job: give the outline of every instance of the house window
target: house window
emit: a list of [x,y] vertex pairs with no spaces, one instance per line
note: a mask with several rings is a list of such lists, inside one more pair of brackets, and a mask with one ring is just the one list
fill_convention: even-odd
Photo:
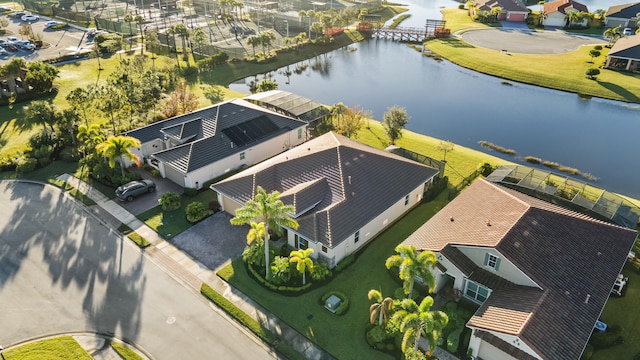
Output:
[[298,248],[301,249],[306,249],[308,246],[308,241],[305,239],[301,237],[298,237]]
[[484,265],[487,267],[492,269],[496,271],[499,270],[500,260],[498,257],[492,254],[486,252],[485,256]]
[[354,235],[354,243],[357,243],[359,240],[359,229]]
[[409,200],[410,196],[408,195],[405,196],[405,201],[404,205],[407,206],[409,204]]
[[327,251],[327,247],[323,246],[322,247],[322,252],[327,253],[328,249]]
[[489,289],[481,285],[471,281],[467,281],[467,288],[465,294],[465,296],[474,300],[478,302],[482,303],[488,298],[489,294]]
[[298,139],[302,139],[302,135],[303,131],[302,130],[304,129],[300,128],[298,130]]
[[245,152],[241,152],[239,155],[240,156],[240,160],[245,160]]

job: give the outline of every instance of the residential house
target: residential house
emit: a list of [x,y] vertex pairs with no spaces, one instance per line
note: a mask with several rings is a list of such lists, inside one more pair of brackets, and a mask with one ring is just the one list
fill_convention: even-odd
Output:
[[485,11],[489,13],[495,8],[500,8],[501,12],[498,16],[498,20],[502,20],[518,22],[523,22],[526,20],[529,13],[525,3],[518,0],[477,0],[472,8],[471,13],[473,15],[478,12],[483,12]]
[[302,121],[277,113],[241,99],[234,99],[130,131],[124,135],[135,137],[142,142],[142,147],[133,151],[138,157],[158,170],[163,178],[168,178],[180,186],[199,189],[208,181],[232,171],[255,164],[302,143],[307,140],[307,124]]
[[626,3],[628,4],[615,5],[609,7],[605,15],[605,26],[608,28],[614,28],[619,26],[621,29],[628,28],[636,28],[638,25],[638,15],[640,12],[640,3]]
[[640,63],[640,35],[632,35],[623,37],[617,40],[607,55],[605,67],[613,69],[621,69],[629,71],[637,71]]
[[290,215],[300,223],[298,230],[286,229],[288,244],[298,249],[311,248],[315,251],[311,256],[324,260],[331,269],[345,257],[363,247],[378,234],[419,203],[438,171],[432,168],[388,152],[370,147],[335,133],[327,133],[211,186],[218,194],[218,200],[223,210],[231,214],[255,196],[257,186],[261,186],[268,192],[279,191],[283,203],[295,206],[296,212]]
[[[583,12],[588,13],[588,9],[587,6],[572,0],[556,0],[558,1],[544,2],[543,11],[544,16],[543,25],[553,27],[564,27],[569,25],[568,16],[569,12]],[[588,19],[584,18],[581,23],[570,25],[588,26]]]
[[464,297],[479,304],[479,308],[466,325],[473,331],[469,347],[474,356],[491,360],[565,359],[578,360],[583,352],[615,282],[637,237],[636,231],[592,218],[485,180],[479,179],[470,186],[404,241],[405,245],[414,245],[419,251],[429,250],[436,253],[438,266],[435,270],[437,292],[452,284]]

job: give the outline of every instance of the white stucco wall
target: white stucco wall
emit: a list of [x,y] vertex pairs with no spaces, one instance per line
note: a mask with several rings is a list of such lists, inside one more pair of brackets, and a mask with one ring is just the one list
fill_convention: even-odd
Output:
[[[478,356],[484,359],[501,360],[517,360],[517,359],[509,355],[492,345],[474,336],[474,332],[475,328],[471,327],[472,331],[472,335],[469,344],[469,348],[473,350],[473,355]],[[538,355],[532,349],[517,337],[513,335],[509,335],[497,332],[489,331],[482,329],[484,331],[488,332],[515,347],[538,359],[543,359]]]
[[[438,252],[435,253],[439,263],[447,269],[447,274],[455,279],[454,283],[453,288],[461,291],[464,290],[465,280],[465,275],[452,263],[445,257]],[[445,275],[444,277],[437,278],[436,289],[440,289],[448,279]]]
[[[317,259],[317,254],[320,253],[329,258],[333,258],[335,264],[339,263],[342,259],[361,248],[374,238],[378,234],[408,211],[418,204],[422,199],[424,188],[423,183],[409,193],[409,202],[406,206],[404,196],[386,210],[371,221],[360,228],[359,235],[359,241],[354,244],[354,237],[355,233],[351,235],[346,239],[333,248],[328,248],[326,253],[322,252],[321,248],[322,244],[312,242],[305,237],[309,242],[309,247],[314,249],[313,257]],[[289,245],[295,246],[295,231],[289,231]]]
[[[535,287],[539,287],[534,281],[518,268],[510,261],[501,254],[494,248],[479,247],[463,246],[457,246],[458,249],[475,263],[475,264],[484,269],[492,272],[501,277],[519,285]],[[484,263],[486,253],[489,253],[499,258],[500,262],[498,270],[494,270],[493,268],[485,266]]]

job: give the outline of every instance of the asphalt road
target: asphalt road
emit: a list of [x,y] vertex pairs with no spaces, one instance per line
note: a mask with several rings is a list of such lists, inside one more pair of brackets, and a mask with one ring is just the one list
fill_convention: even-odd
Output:
[[110,334],[134,344],[156,359],[259,359],[276,358],[273,354],[220,314],[204,298],[180,284],[148,259],[142,252],[129,242],[123,242],[118,235],[82,210],[74,200],[64,196],[55,188],[35,184],[0,181],[0,294],[0,341],[5,347],[31,339],[60,333],[95,332]]
[[512,53],[539,54],[557,54],[569,52],[577,50],[581,46],[594,44],[605,44],[608,42],[600,37],[595,37],[571,34],[558,30],[547,30],[540,32],[536,32],[529,30],[507,28],[505,29],[491,29],[473,30],[464,32],[459,36],[466,42],[481,47],[492,49],[500,51],[505,50]]

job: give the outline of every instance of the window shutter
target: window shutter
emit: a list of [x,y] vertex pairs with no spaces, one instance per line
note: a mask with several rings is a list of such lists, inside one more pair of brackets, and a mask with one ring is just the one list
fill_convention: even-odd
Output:
[[486,253],[485,256],[484,262],[484,266],[487,266],[488,265],[489,257],[489,253]]
[[495,270],[498,271],[499,269],[500,262],[500,258],[496,258]]

